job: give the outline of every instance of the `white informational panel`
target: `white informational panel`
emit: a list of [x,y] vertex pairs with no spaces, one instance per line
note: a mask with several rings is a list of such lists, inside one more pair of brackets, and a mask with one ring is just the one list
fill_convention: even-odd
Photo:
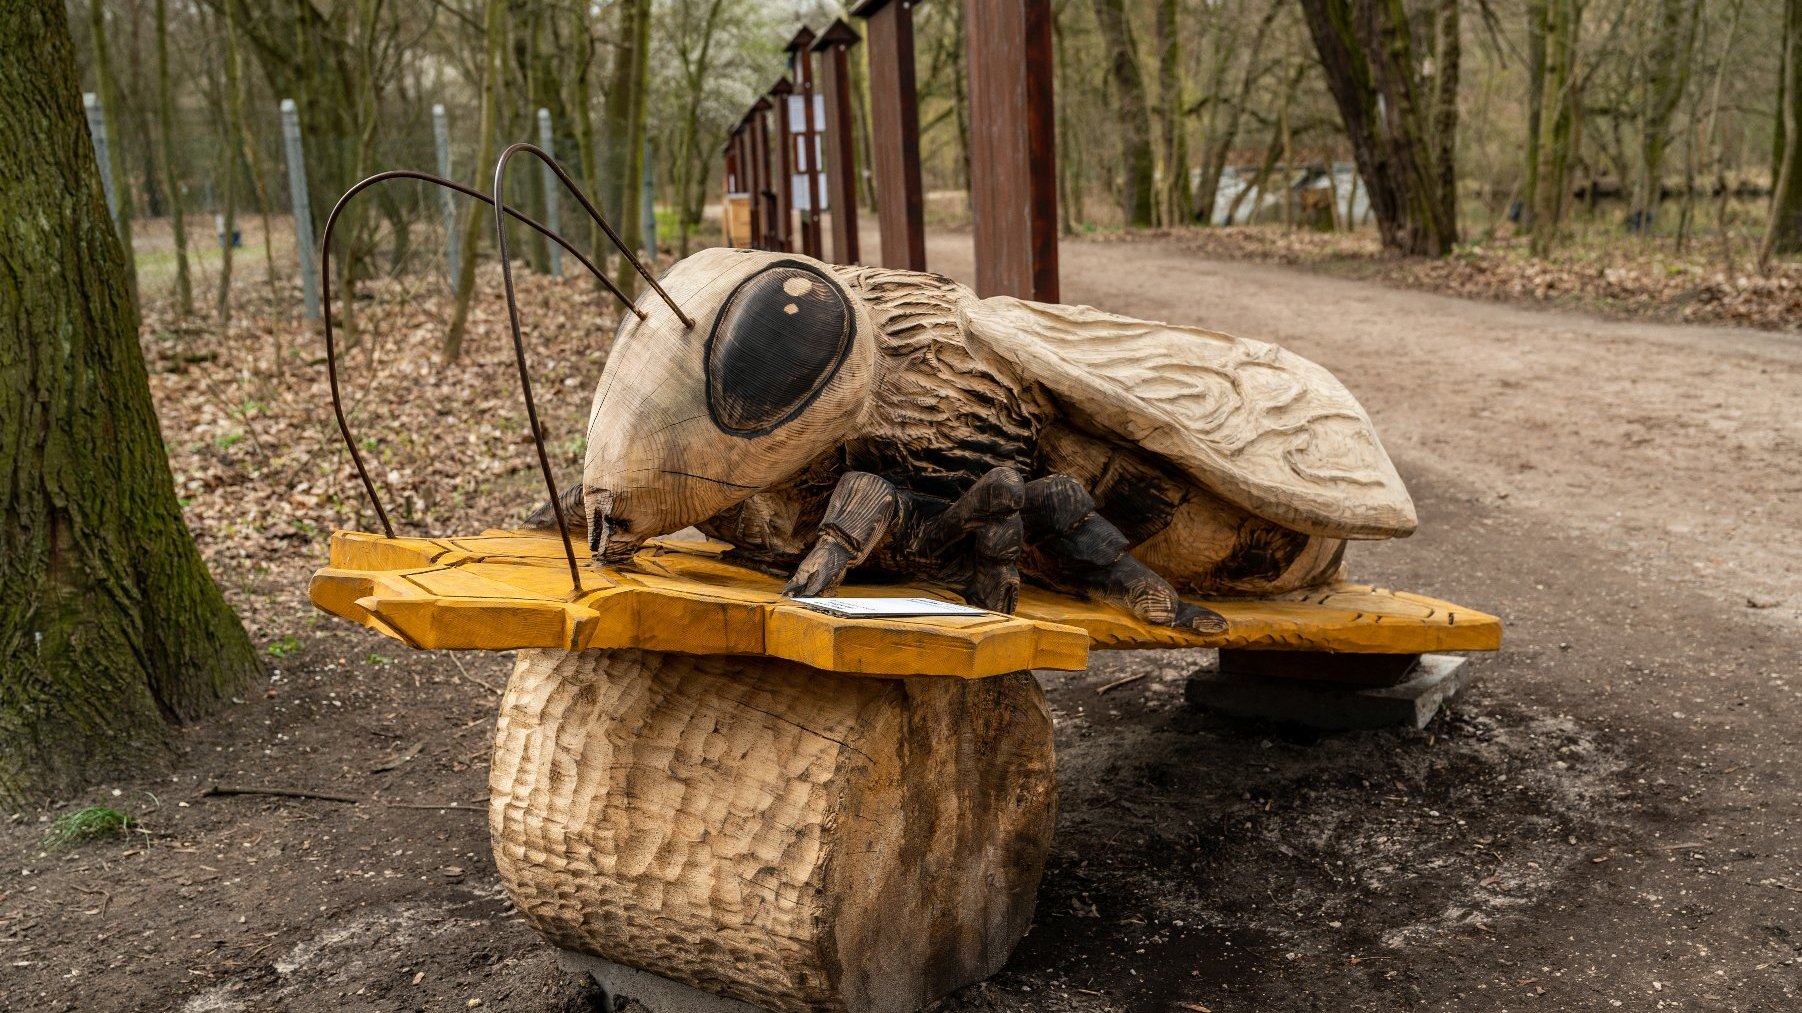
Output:
[[[790,95],[788,99],[789,127],[794,148],[792,164],[797,171],[791,178],[791,204],[796,210],[805,212],[812,209],[808,184],[804,171],[809,163],[806,153],[805,130],[805,98],[800,95]],[[816,94],[814,100],[815,145],[812,164],[823,165],[823,153],[826,135],[826,114],[824,97]],[[823,176],[820,181],[821,211],[829,210],[829,201]]]

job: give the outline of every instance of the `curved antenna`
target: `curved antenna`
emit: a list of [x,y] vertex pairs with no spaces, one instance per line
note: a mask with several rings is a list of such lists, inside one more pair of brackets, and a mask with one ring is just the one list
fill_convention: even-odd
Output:
[[[488,195],[454,181],[426,173],[409,170],[391,170],[370,176],[356,183],[340,197],[329,214],[322,235],[322,300],[329,387],[335,416],[341,436],[350,453],[362,484],[387,537],[395,537],[393,525],[380,499],[347,421],[343,405],[337,370],[331,287],[331,261],[332,237],[337,220],[350,199],[375,184],[395,179],[415,179],[442,187],[491,205],[495,203]],[[647,316],[587,257],[567,240],[548,227],[510,207],[503,206],[500,210],[556,243],[574,257],[642,320]]]
[[517,142],[504,150],[495,164],[493,180],[493,199],[495,232],[515,356],[530,430],[568,564],[574,593],[583,591],[579,567],[570,537],[560,496],[546,450],[530,381],[507,241],[505,205],[501,199],[505,170],[512,157],[522,151],[528,151],[551,167],[603,227],[612,235],[610,227],[552,158],[540,148],[525,142]]
[[609,238],[615,247],[633,266],[684,325],[688,329],[693,329],[694,322],[667,293],[629,245],[625,243],[585,193],[551,154],[539,147],[526,142],[518,142],[508,147],[502,154],[497,165],[497,182],[500,170],[516,151],[526,151],[544,163],[562,182],[566,190],[572,194]]

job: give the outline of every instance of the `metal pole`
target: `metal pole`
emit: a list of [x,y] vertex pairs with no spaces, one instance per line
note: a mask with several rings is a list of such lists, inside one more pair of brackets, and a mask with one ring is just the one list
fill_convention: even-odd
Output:
[[[449,278],[454,286],[459,272],[461,251],[460,247],[461,237],[454,194],[449,189],[441,189],[440,194],[443,205],[444,226],[446,231],[446,249]],[[447,179],[452,178],[447,118],[443,104],[434,104],[433,117],[437,170],[439,176]]]
[[[549,165],[542,165],[542,172],[545,197],[545,223],[554,230],[558,228],[558,180]],[[550,114],[548,108],[539,108],[537,118],[541,148],[555,155]],[[552,277],[562,277],[561,250],[555,243],[549,243],[549,268]]]
[[644,142],[641,199],[641,226],[646,259],[654,264],[657,253],[657,231],[654,210],[654,174],[652,170],[652,149],[649,141]]
[[98,161],[108,211],[116,229],[118,226],[118,207],[115,195],[104,115],[98,96],[94,93],[84,93],[83,100],[92,141]]
[[296,252],[300,270],[306,319],[318,319],[320,315],[319,281],[305,170],[299,119],[296,103],[291,98],[281,100],[283,131],[296,238]]

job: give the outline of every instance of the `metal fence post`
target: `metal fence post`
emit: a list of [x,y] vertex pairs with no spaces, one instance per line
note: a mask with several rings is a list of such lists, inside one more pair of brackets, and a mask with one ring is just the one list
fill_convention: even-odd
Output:
[[654,211],[654,173],[652,169],[652,151],[650,141],[644,142],[641,196],[641,218],[642,238],[647,258],[654,263],[657,253],[657,229]]
[[[558,228],[559,212],[559,181],[549,166],[545,164],[542,168],[543,184],[545,196],[545,223],[554,230]],[[537,118],[540,141],[539,146],[555,157],[551,120],[548,108],[541,107],[537,113]],[[561,249],[556,243],[547,243],[549,250],[549,268],[552,277],[562,277]]]
[[298,110],[295,101],[288,97],[281,102],[282,123],[296,238],[296,253],[300,268],[306,319],[319,319],[320,313],[319,280],[306,179]]
[[[453,192],[447,189],[440,189],[443,206],[444,225],[446,232],[446,252],[449,277],[454,285],[459,274],[461,234],[458,226],[456,201]],[[451,179],[451,165],[447,119],[444,106],[440,104],[433,104],[433,118],[437,173],[442,178]]]
[[98,96],[94,93],[84,93],[83,98],[87,121],[98,162],[108,213],[118,228],[118,204],[115,195],[104,115]]

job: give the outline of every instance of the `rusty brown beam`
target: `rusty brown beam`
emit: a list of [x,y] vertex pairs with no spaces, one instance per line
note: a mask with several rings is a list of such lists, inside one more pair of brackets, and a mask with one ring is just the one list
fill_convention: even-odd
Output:
[[1058,269],[1051,13],[1049,0],[967,0],[965,7],[969,95],[971,179],[977,290],[983,296],[1005,295],[1050,302],[1058,301]]
[[832,215],[833,256],[836,263],[855,264],[860,262],[853,114],[848,50],[862,41],[857,32],[841,19],[835,19],[810,47],[820,58],[826,117],[825,169]]
[[790,97],[795,89],[787,77],[782,77],[771,87],[769,94],[775,111],[773,139],[777,154],[775,165],[777,175],[774,182],[775,198],[775,227],[772,233],[775,249],[786,251],[793,248],[793,213],[792,180],[794,172],[794,136],[789,129]]
[[919,122],[912,11],[914,0],[864,0],[850,12],[866,22],[874,180],[879,206],[882,264],[891,267],[925,271],[924,203],[919,146]]
[[803,101],[803,138],[797,168],[805,177],[809,206],[802,216],[802,250],[808,257],[823,258],[820,214],[821,194],[818,161],[819,143],[814,101],[815,91],[811,51],[816,35],[804,25],[785,47],[790,57],[791,72]]

